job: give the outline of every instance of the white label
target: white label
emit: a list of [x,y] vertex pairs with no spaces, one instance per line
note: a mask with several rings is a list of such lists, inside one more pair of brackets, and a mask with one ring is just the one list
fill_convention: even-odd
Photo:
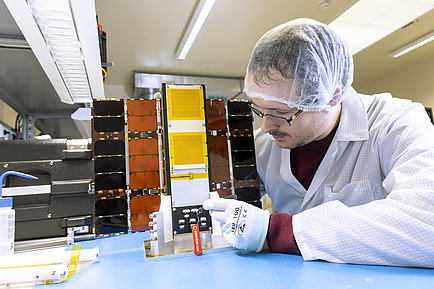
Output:
[[11,255],[14,253],[14,231],[15,215],[15,211],[11,209],[1,209],[0,218],[0,256]]

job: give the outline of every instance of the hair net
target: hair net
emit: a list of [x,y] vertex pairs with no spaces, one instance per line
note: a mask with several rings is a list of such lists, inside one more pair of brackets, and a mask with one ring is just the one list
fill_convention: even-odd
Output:
[[353,80],[353,60],[348,46],[336,32],[326,25],[311,19],[296,19],[276,27],[264,34],[254,47],[247,70],[245,81],[245,92],[250,97],[260,98],[269,101],[277,101],[305,111],[314,111],[331,110],[339,106],[329,103],[335,95],[340,94],[340,98],[337,103],[343,100],[346,90],[350,87]]

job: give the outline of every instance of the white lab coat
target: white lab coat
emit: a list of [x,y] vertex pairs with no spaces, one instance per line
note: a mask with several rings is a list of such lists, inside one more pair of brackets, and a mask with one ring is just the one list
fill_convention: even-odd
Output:
[[423,105],[406,100],[394,98],[389,94],[383,94],[371,96],[360,95],[351,89],[343,102],[341,118],[337,132],[307,191],[303,187],[293,175],[290,168],[290,150],[280,149],[269,135],[257,130],[255,138],[258,171],[267,193],[272,200],[277,212],[293,214],[293,231],[299,248],[305,260],[321,259],[334,262],[404,266],[434,267],[434,127],[430,122]]

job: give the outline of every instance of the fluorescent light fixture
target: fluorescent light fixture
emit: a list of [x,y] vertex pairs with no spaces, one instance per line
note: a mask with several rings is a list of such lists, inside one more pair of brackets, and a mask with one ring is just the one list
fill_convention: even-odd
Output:
[[3,0],[11,13],[62,102],[70,104],[77,103],[91,103],[93,98],[104,98],[104,95],[96,20],[94,0]]
[[218,1],[219,0],[201,0],[198,5],[192,18],[187,29],[177,50],[175,57],[181,60],[185,59],[188,55],[192,47],[196,41],[200,33],[207,22],[212,12]]
[[392,57],[396,58],[405,54],[417,48],[430,42],[434,40],[434,31],[431,32],[411,42],[400,48],[395,50],[388,55]]
[[394,31],[408,24],[427,12],[434,8],[434,1],[406,0],[360,0],[352,6],[332,22],[330,26],[340,34],[345,40],[349,46],[353,55],[360,51],[388,35]]

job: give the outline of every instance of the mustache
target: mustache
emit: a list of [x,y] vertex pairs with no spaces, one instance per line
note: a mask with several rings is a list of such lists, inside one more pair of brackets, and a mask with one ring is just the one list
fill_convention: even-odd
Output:
[[281,132],[277,130],[273,130],[267,133],[271,134],[270,135],[279,137],[282,136],[289,136],[287,133]]

